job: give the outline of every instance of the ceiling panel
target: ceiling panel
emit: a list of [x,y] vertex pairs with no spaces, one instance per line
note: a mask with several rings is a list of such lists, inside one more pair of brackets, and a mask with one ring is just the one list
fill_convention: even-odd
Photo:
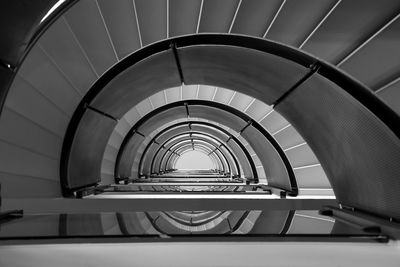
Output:
[[136,105],[136,108],[141,116],[142,117],[143,117],[151,111],[153,110],[153,108],[150,101],[149,102],[149,98],[147,98],[145,99]]
[[232,97],[234,93],[234,91],[227,89],[219,87],[214,97],[214,100],[221,103],[226,104],[229,102]]
[[97,0],[115,48],[119,58],[121,59],[140,48],[141,46],[140,42],[137,22],[134,7],[132,0],[120,0],[116,1],[102,0]]
[[131,126],[127,121],[125,118],[121,118],[118,122],[114,130],[117,131],[120,135],[125,136],[131,128]]
[[189,107],[189,111],[190,117],[197,117],[210,120],[216,122],[223,123],[227,126],[235,130],[236,131],[240,131],[247,123],[243,120],[236,116],[226,111],[212,107],[203,106],[197,105],[190,105]]
[[293,168],[317,164],[319,163],[318,159],[316,158],[313,152],[308,145],[303,145],[287,151],[285,153],[289,160]]
[[[31,177],[36,177],[40,179],[44,179],[58,181],[59,179],[59,160],[53,159],[30,151],[14,145],[8,143],[0,140],[0,171],[11,174],[24,175]],[[23,168],[21,168],[21,162],[23,162]]]
[[182,99],[196,99],[198,89],[198,85],[184,85],[182,89]]
[[84,52],[79,45],[70,29],[67,25],[65,19],[62,18],[56,21],[42,36],[39,43],[43,49],[54,61],[57,64],[68,79],[82,94],[85,94],[92,84],[97,78],[95,70],[93,69],[85,56]]
[[217,0],[219,1],[211,0],[204,0],[203,5],[199,28],[199,33],[204,32],[210,32],[227,33],[229,29],[235,13],[239,3],[239,0]]
[[270,134],[274,134],[276,132],[289,124],[284,117],[279,114],[278,112],[274,111],[270,113],[269,114],[269,115],[265,117],[259,123],[267,129]]
[[164,93],[164,91],[162,90],[148,98],[150,99],[152,104],[154,108],[155,109],[166,104]]
[[124,117],[128,123],[132,126],[139,120],[141,116],[140,115],[136,108],[137,107],[133,107],[132,109],[127,112],[124,116]]
[[216,89],[216,87],[214,86],[200,85],[199,89],[198,98],[198,99],[207,100],[212,100],[213,97]]
[[19,74],[44,96],[54,104],[58,108],[69,117],[71,117],[81,99],[80,92],[71,85],[57,66],[53,63],[39,45],[33,47],[30,52],[19,72]]
[[63,138],[69,121],[69,117],[50,101],[36,90],[26,81],[17,75],[14,80],[13,85],[8,94],[5,106],[9,108],[57,136]]
[[59,159],[61,153],[62,139],[47,131],[31,121],[8,108],[3,108],[0,120],[0,139],[16,145],[20,147],[26,148],[31,151],[55,159]]
[[121,135],[119,132],[114,130],[109,139],[108,144],[111,145],[116,148],[119,148],[122,143],[125,136]]
[[303,139],[301,136],[296,130],[293,126],[289,126],[289,127],[282,131],[274,135],[274,137],[282,148],[285,149],[292,147],[301,143],[305,141]]
[[329,181],[323,169],[320,165],[317,165],[317,166],[306,168],[294,170],[298,186],[301,188],[331,188],[330,182]]
[[268,105],[256,99],[248,108],[245,113],[252,117],[252,119],[253,119],[258,122],[260,120],[267,114],[272,110],[272,106],[268,106]]
[[167,103],[171,103],[173,102],[180,101],[180,88],[182,87],[178,86],[180,87],[176,87],[170,88],[165,90],[165,95],[167,99]]
[[377,90],[382,86],[400,76],[400,26],[400,14],[390,25],[364,46],[344,62],[340,67],[368,86],[373,90]]
[[271,0],[267,1],[263,0],[243,0],[234,22],[231,33],[236,33],[255,36],[262,37],[266,31],[280,7],[283,1],[284,0]]
[[135,2],[139,24],[139,26],[143,47],[151,43],[167,38],[167,0],[134,0]]
[[285,4],[268,32],[266,38],[294,46],[299,46],[307,37],[324,17],[335,4],[339,0],[321,0],[317,1],[313,0],[286,0]]
[[378,96],[387,104],[399,114],[400,114],[400,80],[397,81],[397,82],[386,88],[385,89],[378,92]]
[[82,47],[99,75],[103,73],[115,63],[118,61],[116,53],[110,39],[108,32],[98,5],[95,0],[90,0],[86,1],[78,1],[65,15],[68,24]]
[[185,0],[169,0],[169,37],[189,34],[196,33],[197,26],[201,5],[202,0],[193,0],[189,1]]
[[115,161],[116,158],[118,153],[118,149],[110,145],[107,145],[105,149],[104,155],[104,159],[107,159],[111,161]]
[[399,13],[400,9],[400,1],[384,0],[380,1],[372,0],[353,0],[349,1],[345,0],[340,3],[302,48],[306,51],[312,54],[334,63],[337,63],[345,57],[381,28],[386,23],[393,17]]
[[254,98],[248,96],[241,93],[237,92],[233,98],[232,99],[229,105],[241,111],[242,111],[249,106],[249,105],[253,100]]

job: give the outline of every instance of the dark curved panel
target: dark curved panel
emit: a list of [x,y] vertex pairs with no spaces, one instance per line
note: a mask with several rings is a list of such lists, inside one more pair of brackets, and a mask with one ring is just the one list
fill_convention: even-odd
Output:
[[180,119],[187,118],[186,108],[183,106],[177,106],[160,112],[153,116],[149,116],[146,121],[137,128],[136,129],[141,133],[147,136],[156,130],[161,126],[172,121]]
[[[134,134],[127,145],[122,154],[122,158],[132,159],[135,157],[139,148],[145,140],[145,137],[139,134]],[[125,162],[124,160],[119,166],[119,170],[118,177],[121,178],[131,177],[131,170],[132,164],[124,164]]]
[[167,88],[177,86],[181,84],[179,73],[172,49],[166,51],[160,52],[138,62],[117,76],[104,87],[101,91],[94,99],[91,105],[98,109],[111,115],[117,118],[121,117],[131,108],[147,97],[158,92],[162,88]]
[[[100,180],[101,175],[99,166],[101,166],[105,147],[98,144],[107,144],[108,140],[108,136],[110,136],[117,123],[116,121],[91,110],[87,110],[83,117],[75,136],[74,141],[74,145],[71,149],[69,156],[68,169],[68,175],[63,186],[69,189],[79,188],[84,186],[91,185],[98,183]],[[102,135],[95,134],[100,131],[104,134]],[[93,148],[90,150],[86,150],[86,146]],[[92,138],[87,138],[88,136],[92,136]]]
[[237,132],[239,132],[246,126],[247,122],[239,117],[236,116],[220,108],[212,107],[212,105],[206,107],[199,105],[189,105],[189,111],[190,117],[206,119],[215,122],[225,125]]
[[[283,188],[291,188],[291,181],[288,179],[283,179],[280,177],[289,177],[289,174],[286,168],[283,168],[282,163],[281,157],[275,148],[269,142],[265,142],[265,137],[257,129],[250,125],[241,134],[248,142],[253,148],[260,160],[264,168],[264,171],[269,185],[274,187]],[[268,165],[264,164],[268,161]],[[258,152],[262,151],[262,153]]]
[[185,84],[203,84],[221,87],[239,91],[256,98],[270,105],[276,101],[283,94],[297,82],[303,78],[309,70],[301,65],[294,64],[289,60],[270,54],[265,53],[251,49],[228,46],[209,46],[206,45],[199,47],[178,48]]
[[385,216],[400,218],[400,210],[398,209],[400,201],[400,184],[397,179],[400,175],[400,140],[372,113],[353,98],[336,84],[319,75],[315,74],[282,102],[277,108],[295,127],[301,131],[303,137],[318,157],[331,183],[339,203]]

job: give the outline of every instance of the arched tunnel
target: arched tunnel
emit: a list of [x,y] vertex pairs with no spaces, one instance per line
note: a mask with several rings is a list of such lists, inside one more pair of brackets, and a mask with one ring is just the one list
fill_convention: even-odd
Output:
[[[0,146],[1,223],[4,217],[7,222],[0,230],[0,239],[9,242],[42,236],[36,240],[59,238],[140,237],[175,238],[182,243],[203,236],[217,242],[228,236],[239,236],[240,241],[264,241],[323,242],[328,245],[339,240],[357,245],[361,240],[391,244],[399,238],[400,202],[400,119],[399,114],[400,58],[399,47],[400,5],[398,1],[296,0],[132,0],[107,1],[103,0],[46,0],[39,3],[5,1],[1,3],[0,82],[1,91]],[[39,224],[30,227],[32,217]],[[394,253],[388,260],[397,260]]]

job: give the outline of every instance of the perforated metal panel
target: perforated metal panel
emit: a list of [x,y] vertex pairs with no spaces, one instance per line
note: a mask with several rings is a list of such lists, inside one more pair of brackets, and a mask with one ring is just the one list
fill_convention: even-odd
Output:
[[316,73],[276,107],[302,134],[320,161],[330,181],[338,201],[342,204],[385,216],[400,218],[400,140],[379,120],[373,114],[347,93],[335,84]]
[[[116,121],[88,109],[83,117],[81,124],[76,133],[69,157],[69,170],[68,175],[65,186],[68,188],[76,188],[96,183],[100,181],[100,168],[107,142],[116,124]],[[99,132],[103,133],[102,135],[94,134]]]
[[254,149],[257,155],[260,159],[266,175],[267,180],[269,185],[289,190],[292,191],[292,186],[288,174],[286,167],[280,156],[276,150],[260,132],[256,130],[253,126],[249,126],[243,131],[242,135],[249,143]]

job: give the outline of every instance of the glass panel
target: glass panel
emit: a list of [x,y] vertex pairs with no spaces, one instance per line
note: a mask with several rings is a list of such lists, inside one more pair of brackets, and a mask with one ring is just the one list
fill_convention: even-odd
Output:
[[166,238],[177,238],[185,236],[194,241],[199,237],[204,236],[211,237],[240,236],[250,238],[277,238],[282,241],[295,237],[297,241],[306,241],[318,237],[329,242],[334,237],[365,237],[359,241],[372,241],[378,238],[376,234],[364,232],[352,224],[348,224],[320,214],[316,211],[268,210],[204,210],[202,211],[149,211],[127,212],[110,212],[79,214],[53,214],[25,215],[19,218],[2,222],[0,230],[0,239],[19,239],[28,238],[32,240],[42,238],[39,242],[43,242],[43,238],[48,238],[95,237],[99,238],[114,237],[153,237],[152,242]]

